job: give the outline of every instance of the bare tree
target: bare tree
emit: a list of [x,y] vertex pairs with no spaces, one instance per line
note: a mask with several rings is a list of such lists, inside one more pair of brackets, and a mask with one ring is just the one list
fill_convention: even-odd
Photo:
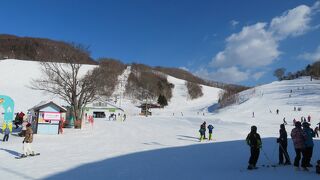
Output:
[[278,80],[282,80],[284,77],[284,76],[286,69],[284,68],[279,68],[275,70],[273,74],[274,76],[278,78]]
[[[31,88],[35,90],[40,90],[58,96],[68,103],[71,107],[73,115],[77,121],[82,119],[83,111],[84,107],[89,103],[95,100],[96,98],[97,89],[94,82],[99,78],[99,74],[95,74],[93,70],[89,71],[81,77],[80,70],[82,65],[75,62],[81,58],[83,54],[75,53],[71,53],[67,51],[62,54],[66,57],[64,59],[65,63],[47,62],[41,62],[41,68],[43,75],[38,79],[32,79],[33,85]],[[82,53],[86,53],[85,51],[81,51]]]

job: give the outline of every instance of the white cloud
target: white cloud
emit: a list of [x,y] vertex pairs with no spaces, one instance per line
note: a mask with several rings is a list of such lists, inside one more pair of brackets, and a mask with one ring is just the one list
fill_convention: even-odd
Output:
[[319,61],[320,59],[320,44],[318,47],[314,52],[310,53],[306,53],[299,55],[299,59],[300,58],[310,61],[315,62],[315,61]]
[[202,68],[195,72],[195,74],[206,79],[211,79],[211,80],[224,82],[231,83],[236,83],[244,81],[249,79],[249,72],[244,72],[240,71],[237,67],[233,66],[234,67],[222,68],[219,69],[215,72],[209,72],[206,68]]
[[252,77],[253,79],[257,81],[258,80],[266,73],[264,72],[257,72],[253,74]]
[[273,35],[276,37],[280,39],[281,39],[285,38],[289,36],[296,36],[301,35],[308,31],[310,29],[310,25],[312,10],[312,8],[308,6],[304,5],[301,5],[297,7],[285,12],[280,16],[273,18],[270,24],[270,31],[275,34]]
[[271,64],[280,54],[278,50],[278,43],[273,37],[271,33],[265,30],[266,23],[259,23],[252,25],[243,27],[242,31],[238,33],[233,34],[227,38],[226,42],[227,42],[225,50],[218,53],[213,59],[211,63],[212,66],[219,67],[240,66],[246,68],[252,68],[264,66]]
[[239,22],[235,20],[231,20],[230,23],[230,24],[232,27],[236,27],[239,23]]
[[[202,70],[202,74],[210,77],[223,75],[227,78],[220,77],[219,79],[230,82],[229,78],[234,78],[233,82],[241,82],[249,79],[258,80],[264,75],[264,72],[257,72],[258,69],[264,68],[273,63],[281,54],[279,47],[280,42],[287,38],[301,35],[315,28],[317,26],[311,24],[314,15],[320,12],[320,1],[318,1],[311,7],[304,5],[298,6],[285,12],[280,16],[274,17],[268,24],[266,21],[243,27],[241,31],[233,34],[226,38],[226,45],[224,49],[216,54],[212,59],[209,66],[214,69],[211,73],[208,66],[206,72]],[[314,59],[318,58],[320,51],[319,47],[316,52],[302,54],[305,59]],[[238,25],[237,21],[231,21],[230,24]]]

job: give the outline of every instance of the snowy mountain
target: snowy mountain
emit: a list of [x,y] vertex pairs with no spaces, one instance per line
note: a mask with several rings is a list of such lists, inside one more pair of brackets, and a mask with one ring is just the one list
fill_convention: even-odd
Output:
[[[58,104],[63,105],[67,105],[62,100],[49,94],[44,94],[43,92],[30,89],[32,87],[31,80],[41,76],[41,72],[39,63],[34,61],[28,61],[9,59],[0,61],[0,71],[2,74],[0,78],[1,86],[0,93],[9,96],[15,100],[15,112],[25,111],[42,101],[54,101]],[[170,106],[167,108],[170,112],[175,111],[179,112],[182,111],[189,111],[190,108],[194,108],[198,111],[206,111],[206,109],[209,105],[217,102],[220,89],[206,86],[203,85],[204,96],[200,98],[193,100],[188,99],[187,90],[185,84],[185,80],[180,80],[170,76],[168,76],[168,81],[174,85],[175,85],[173,99],[169,102]],[[139,114],[139,109],[135,107],[139,105],[139,101],[125,96],[125,89],[128,77],[131,72],[130,66],[128,66],[126,70],[118,78],[118,83],[112,96],[119,98],[116,105],[124,107],[129,106],[125,109],[131,114]],[[93,65],[82,65],[80,75],[97,66]],[[185,106],[181,106],[175,110],[177,104],[185,104]]]
[[[146,117],[137,115],[138,110],[130,99],[123,99],[122,106],[129,112],[126,122],[97,120],[92,128],[88,123],[82,130],[74,129],[66,129],[62,135],[34,135],[33,149],[42,155],[18,160],[14,159],[22,150],[22,137],[15,136],[16,132],[11,135],[9,141],[0,143],[0,155],[1,159],[0,170],[1,177],[9,179],[46,179],[50,180],[73,179],[114,179],[118,180],[131,179],[145,179],[149,180],[172,179],[200,179],[287,179],[294,180],[319,178],[312,167],[309,172],[295,171],[293,166],[270,168],[265,166],[278,163],[278,146],[276,142],[280,125],[285,117],[288,123],[286,127],[289,135],[292,128],[292,119],[310,115],[313,128],[318,122],[320,117],[319,112],[320,80],[310,81],[308,77],[289,81],[275,82],[254,88],[241,93],[239,103],[212,113],[208,112],[208,108],[217,102],[220,89],[202,86],[204,95],[200,98],[195,100],[188,99],[185,86],[185,81],[168,76],[168,81],[174,84],[173,97],[168,107],[153,111],[153,116]],[[53,98],[27,88],[30,79],[40,75],[38,64],[34,62],[13,60],[9,61],[0,61],[0,93],[8,95],[15,99],[17,110],[24,110],[47,98]],[[259,169],[254,171],[246,171],[250,151],[244,140],[250,130],[250,125],[256,125],[259,133],[263,139],[263,146],[258,163]],[[207,141],[199,142],[199,126],[204,121],[214,126],[213,135],[213,141]],[[314,165],[320,154],[320,143],[316,137],[312,161]],[[292,161],[295,155],[291,139],[289,139],[288,150]],[[121,94],[124,90],[118,85],[116,93]],[[294,111],[294,106],[300,107],[303,111]],[[129,69],[120,78],[125,79],[125,75]],[[85,66],[86,70],[94,66]],[[279,108],[279,114],[274,113]],[[255,116],[251,117],[254,111]]]

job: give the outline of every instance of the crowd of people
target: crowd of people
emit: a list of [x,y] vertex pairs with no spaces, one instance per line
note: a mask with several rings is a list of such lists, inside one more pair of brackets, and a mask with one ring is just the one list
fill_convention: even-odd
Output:
[[[314,167],[311,163],[311,159],[312,157],[314,144],[313,141],[315,134],[314,130],[310,128],[310,123],[304,121],[302,124],[299,120],[293,125],[295,126],[292,130],[290,134],[293,142],[295,153],[294,163],[293,164],[296,170],[300,170],[300,166],[303,170],[308,171],[310,167]],[[260,151],[262,148],[262,142],[260,136],[257,132],[257,127],[252,125],[251,130],[246,139],[247,144],[250,146],[250,155],[248,169],[251,170],[257,168],[256,164],[259,157]],[[287,136],[287,132],[285,128],[285,124],[281,124],[279,132],[279,138],[277,138],[277,142],[279,145],[279,160],[278,165],[291,165],[290,157],[287,150],[288,141]],[[317,170],[320,174],[320,166],[317,165]]]
[[[21,155],[21,157],[31,156],[35,155],[35,154],[32,148],[31,144],[33,141],[33,130],[30,122],[27,121],[27,116],[22,112],[18,112],[20,113],[16,113],[16,116],[14,121],[13,122],[14,126],[15,124],[15,129],[18,129],[22,125],[20,133],[18,133],[19,136],[24,137],[23,142],[22,140],[23,146],[23,152]],[[9,140],[9,136],[12,132],[12,123],[10,129],[10,124],[5,124],[5,126],[2,130],[4,136],[3,137],[3,142],[5,142]]]

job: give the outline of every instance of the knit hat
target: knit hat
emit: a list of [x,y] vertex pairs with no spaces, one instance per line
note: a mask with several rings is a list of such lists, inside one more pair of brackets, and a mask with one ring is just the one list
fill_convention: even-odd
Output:
[[301,122],[297,121],[295,124],[295,127],[300,128],[301,126]]
[[256,132],[257,131],[257,127],[255,126],[251,126],[251,132]]

